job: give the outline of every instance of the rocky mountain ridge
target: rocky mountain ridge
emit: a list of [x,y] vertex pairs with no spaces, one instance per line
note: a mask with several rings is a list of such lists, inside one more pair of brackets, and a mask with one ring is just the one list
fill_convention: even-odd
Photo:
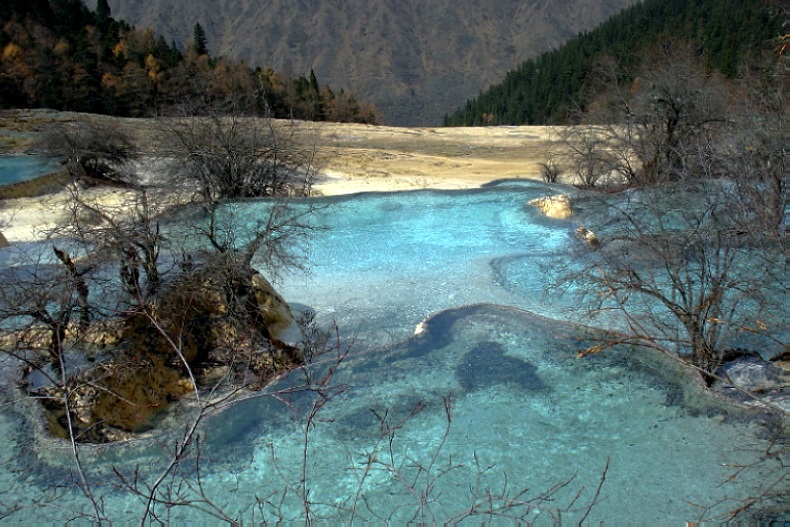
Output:
[[108,0],[113,15],[137,26],[150,26],[180,46],[192,42],[194,24],[199,22],[205,30],[210,53],[242,59],[252,66],[266,66],[295,75],[306,75],[313,69],[321,83],[352,91],[377,106],[387,125],[439,125],[444,115],[504,76],[506,72],[528,58],[559,45],[578,32],[591,29],[636,0],[432,0],[428,2],[416,0],[237,0],[233,1],[175,0],[152,2],[148,0]]

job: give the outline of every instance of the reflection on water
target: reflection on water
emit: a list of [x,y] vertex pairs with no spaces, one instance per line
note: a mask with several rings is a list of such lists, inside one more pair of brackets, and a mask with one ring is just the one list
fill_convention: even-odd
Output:
[[[470,192],[425,192],[329,199],[334,205],[321,219],[326,228],[312,249],[313,272],[309,275],[285,275],[278,285],[287,299],[314,307],[320,323],[337,322],[352,351],[333,375],[332,385],[345,387],[310,419],[311,411],[327,400],[315,392],[289,389],[303,385],[306,375],[322,378],[334,362],[332,353],[321,357],[307,372],[295,371],[265,393],[210,416],[201,427],[202,450],[179,465],[176,481],[193,486],[169,487],[192,500],[208,497],[232,518],[245,521],[303,521],[305,492],[313,515],[331,521],[445,522],[485,499],[522,520],[552,525],[557,509],[570,509],[561,517],[571,524],[582,518],[609,461],[605,484],[587,522],[633,520],[648,524],[698,520],[703,511],[694,504],[714,505],[710,517],[734,507],[731,500],[751,494],[766,474],[750,471],[725,486],[730,464],[751,462],[765,445],[763,429],[699,390],[676,364],[642,351],[619,349],[579,361],[577,355],[596,335],[561,320],[577,322],[581,316],[570,301],[545,297],[543,291],[553,263],[564,259],[573,222],[543,220],[523,202],[548,190],[539,184]],[[7,414],[0,433],[6,448],[0,489],[23,506],[38,502],[41,521],[63,521],[65,511],[86,510],[85,498],[78,491],[67,448],[27,450],[30,438],[20,435],[17,417]],[[85,448],[86,471],[113,521],[139,520],[143,509],[139,498],[118,487],[110,466],[149,485],[164,466],[183,424],[172,426],[170,434],[126,444]],[[208,521],[204,501],[201,508],[156,506],[167,522]],[[570,482],[546,496],[542,494],[561,482]],[[72,489],[43,492],[55,485]]]

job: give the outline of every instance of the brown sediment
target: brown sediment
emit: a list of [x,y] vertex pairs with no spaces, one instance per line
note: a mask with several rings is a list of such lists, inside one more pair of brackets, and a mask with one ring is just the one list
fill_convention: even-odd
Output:
[[33,198],[55,193],[61,191],[68,181],[68,174],[64,171],[60,171],[45,175],[29,180],[0,186],[0,199]]

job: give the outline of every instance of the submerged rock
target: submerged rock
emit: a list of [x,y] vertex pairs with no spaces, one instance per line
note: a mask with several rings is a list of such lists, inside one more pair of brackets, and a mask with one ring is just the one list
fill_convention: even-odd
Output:
[[537,206],[541,213],[548,217],[556,219],[566,219],[572,216],[573,213],[569,197],[564,194],[559,195],[542,197],[528,201],[527,204]]
[[788,398],[788,386],[790,386],[790,372],[781,366],[754,356],[745,356],[722,365],[715,374],[723,380],[716,380],[710,387],[715,391],[749,406],[760,406],[766,403],[780,408],[786,411],[790,410],[790,398]]
[[600,242],[596,234],[588,229],[582,226],[581,226],[576,229],[576,233],[586,242],[593,247],[600,247]]

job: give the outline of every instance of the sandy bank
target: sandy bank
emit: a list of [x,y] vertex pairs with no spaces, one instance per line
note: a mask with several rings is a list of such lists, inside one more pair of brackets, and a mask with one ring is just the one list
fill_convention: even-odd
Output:
[[[59,192],[43,196],[0,200],[0,231],[9,243],[33,241],[42,240],[56,228],[66,223],[71,214],[71,195],[66,189]],[[84,190],[81,197],[87,202],[98,205],[105,210],[116,208],[120,210],[128,210],[127,204],[131,199],[130,194],[125,190],[106,188]]]
[[321,176],[314,188],[324,196],[369,191],[396,191],[423,188],[452,189],[474,188],[497,179],[540,179],[541,170],[540,163],[545,160],[547,150],[554,140],[555,132],[551,127],[422,128],[404,128],[347,124],[319,123],[302,123],[314,135],[318,162],[322,169]]

